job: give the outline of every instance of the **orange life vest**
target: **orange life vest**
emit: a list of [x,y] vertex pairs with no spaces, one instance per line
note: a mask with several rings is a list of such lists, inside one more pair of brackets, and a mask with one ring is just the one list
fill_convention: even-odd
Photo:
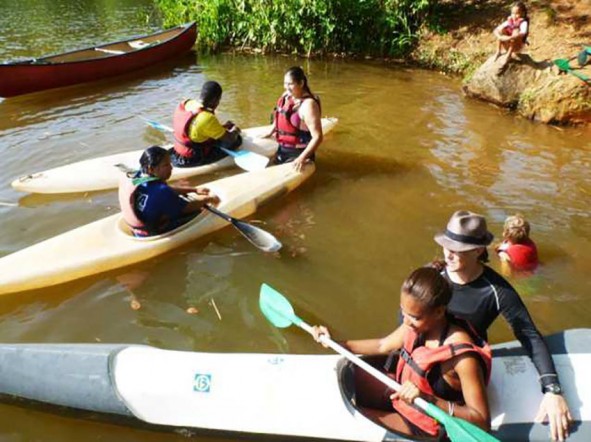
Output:
[[146,225],[137,215],[135,211],[135,193],[139,185],[146,182],[158,180],[158,177],[136,177],[132,178],[124,177],[120,181],[118,193],[119,202],[124,220],[132,230],[135,235],[140,236],[150,236],[150,231]]
[[209,139],[201,143],[197,143],[191,140],[189,136],[189,127],[195,117],[202,112],[209,112],[213,114],[215,112],[209,109],[200,107],[197,111],[193,111],[187,110],[185,106],[186,101],[182,101],[177,107],[173,115],[173,133],[175,141],[174,144],[174,150],[178,155],[186,158],[190,158],[194,156],[197,150],[202,150],[203,157],[207,156],[215,143],[215,139]]
[[[470,333],[478,344],[466,343],[460,343],[443,345],[437,348],[428,348],[424,346],[417,346],[420,337],[411,330],[406,335],[396,370],[396,381],[401,384],[408,380],[412,382],[423,392],[430,395],[435,394],[427,378],[431,369],[435,366],[462,354],[469,353],[475,353],[482,359],[487,385],[489,381],[492,361],[492,355],[490,347],[486,342],[477,337],[475,332]],[[402,416],[428,434],[435,436],[439,434],[440,428],[439,423],[402,399],[396,399],[391,402],[395,410]],[[465,323],[470,332],[471,327]]]

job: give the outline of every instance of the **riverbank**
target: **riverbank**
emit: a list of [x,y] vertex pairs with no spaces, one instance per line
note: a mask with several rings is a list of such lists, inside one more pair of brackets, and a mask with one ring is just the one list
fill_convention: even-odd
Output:
[[[411,55],[411,59],[421,66],[461,76],[467,84],[474,74],[495,51],[497,45],[491,31],[508,16],[512,1],[503,0],[479,1],[443,0],[438,7],[435,30],[423,30],[418,45]],[[577,55],[584,45],[591,46],[591,0],[541,0],[529,2],[530,29],[529,44],[524,51],[537,63],[549,65],[551,61],[559,58],[568,59]],[[591,124],[591,87],[572,75],[559,75],[556,68],[548,68],[548,72],[538,76],[534,84],[530,83],[524,89],[518,90],[516,102],[495,103],[514,108],[518,114],[526,118],[552,124]],[[504,82],[511,82],[511,75],[523,75],[523,68],[504,73]],[[575,72],[591,78],[591,62]],[[570,66],[577,67],[575,59]],[[492,102],[496,100],[479,97]]]

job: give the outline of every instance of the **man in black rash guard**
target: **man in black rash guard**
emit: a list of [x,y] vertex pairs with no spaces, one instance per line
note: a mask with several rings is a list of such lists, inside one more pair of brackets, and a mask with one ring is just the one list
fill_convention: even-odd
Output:
[[535,420],[542,420],[547,416],[550,424],[552,439],[562,441],[567,437],[569,424],[572,419],[566,401],[563,396],[554,364],[545,342],[532,320],[526,307],[516,291],[506,280],[492,269],[483,264],[488,261],[487,246],[491,244],[493,236],[487,229],[485,218],[480,215],[466,211],[458,211],[452,215],[445,232],[435,235],[434,240],[443,247],[445,261],[438,263],[443,273],[452,283],[453,291],[452,298],[447,310],[453,315],[469,321],[482,338],[487,339],[487,329],[501,313],[511,327],[515,335],[531,358],[540,376],[539,378],[544,396]]

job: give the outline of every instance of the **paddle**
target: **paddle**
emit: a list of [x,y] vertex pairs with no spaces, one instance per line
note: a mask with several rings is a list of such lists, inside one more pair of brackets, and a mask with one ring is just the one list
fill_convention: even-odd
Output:
[[588,77],[575,71],[570,67],[569,60],[565,59],[557,59],[553,60],[553,62],[558,68],[560,72],[567,72],[585,82],[589,82],[591,79]]
[[[256,171],[264,169],[267,165],[270,159],[260,154],[250,151],[242,149],[235,151],[219,146],[215,146],[217,147],[228,155],[233,157],[235,164],[246,171]],[[150,126],[159,131],[172,133],[173,129],[170,127],[162,124],[155,121],[140,117]]]
[[[496,438],[478,427],[464,420],[449,415],[439,408],[421,398],[417,398],[413,403],[428,415],[440,422],[445,427],[448,437],[455,442],[500,442]],[[263,283],[260,290],[259,305],[264,316],[276,327],[284,328],[294,324],[313,335],[313,328],[295,314],[292,306],[284,296],[268,285]],[[320,340],[341,355],[395,391],[400,391],[401,385],[332,340],[323,335]]]
[[[588,58],[588,55],[591,54],[591,52],[588,52],[587,48],[585,48],[576,56],[579,67],[584,67],[587,62]],[[591,48],[588,49],[591,50]]]
[[229,222],[251,243],[258,248],[266,252],[274,252],[279,250],[283,246],[273,235],[266,231],[250,224],[232,217],[222,212],[210,205],[204,205],[205,209]]

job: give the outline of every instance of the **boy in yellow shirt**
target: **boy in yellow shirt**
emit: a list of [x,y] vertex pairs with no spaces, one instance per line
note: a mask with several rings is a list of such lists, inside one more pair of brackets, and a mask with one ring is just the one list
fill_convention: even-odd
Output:
[[173,125],[175,142],[171,154],[172,164],[176,167],[192,167],[212,163],[228,155],[219,147],[235,150],[241,145],[242,141],[239,128],[233,122],[229,121],[222,125],[217,118],[214,113],[221,100],[222,92],[221,86],[216,81],[209,81],[203,84],[198,101],[191,99],[185,100],[178,105],[173,115]]

